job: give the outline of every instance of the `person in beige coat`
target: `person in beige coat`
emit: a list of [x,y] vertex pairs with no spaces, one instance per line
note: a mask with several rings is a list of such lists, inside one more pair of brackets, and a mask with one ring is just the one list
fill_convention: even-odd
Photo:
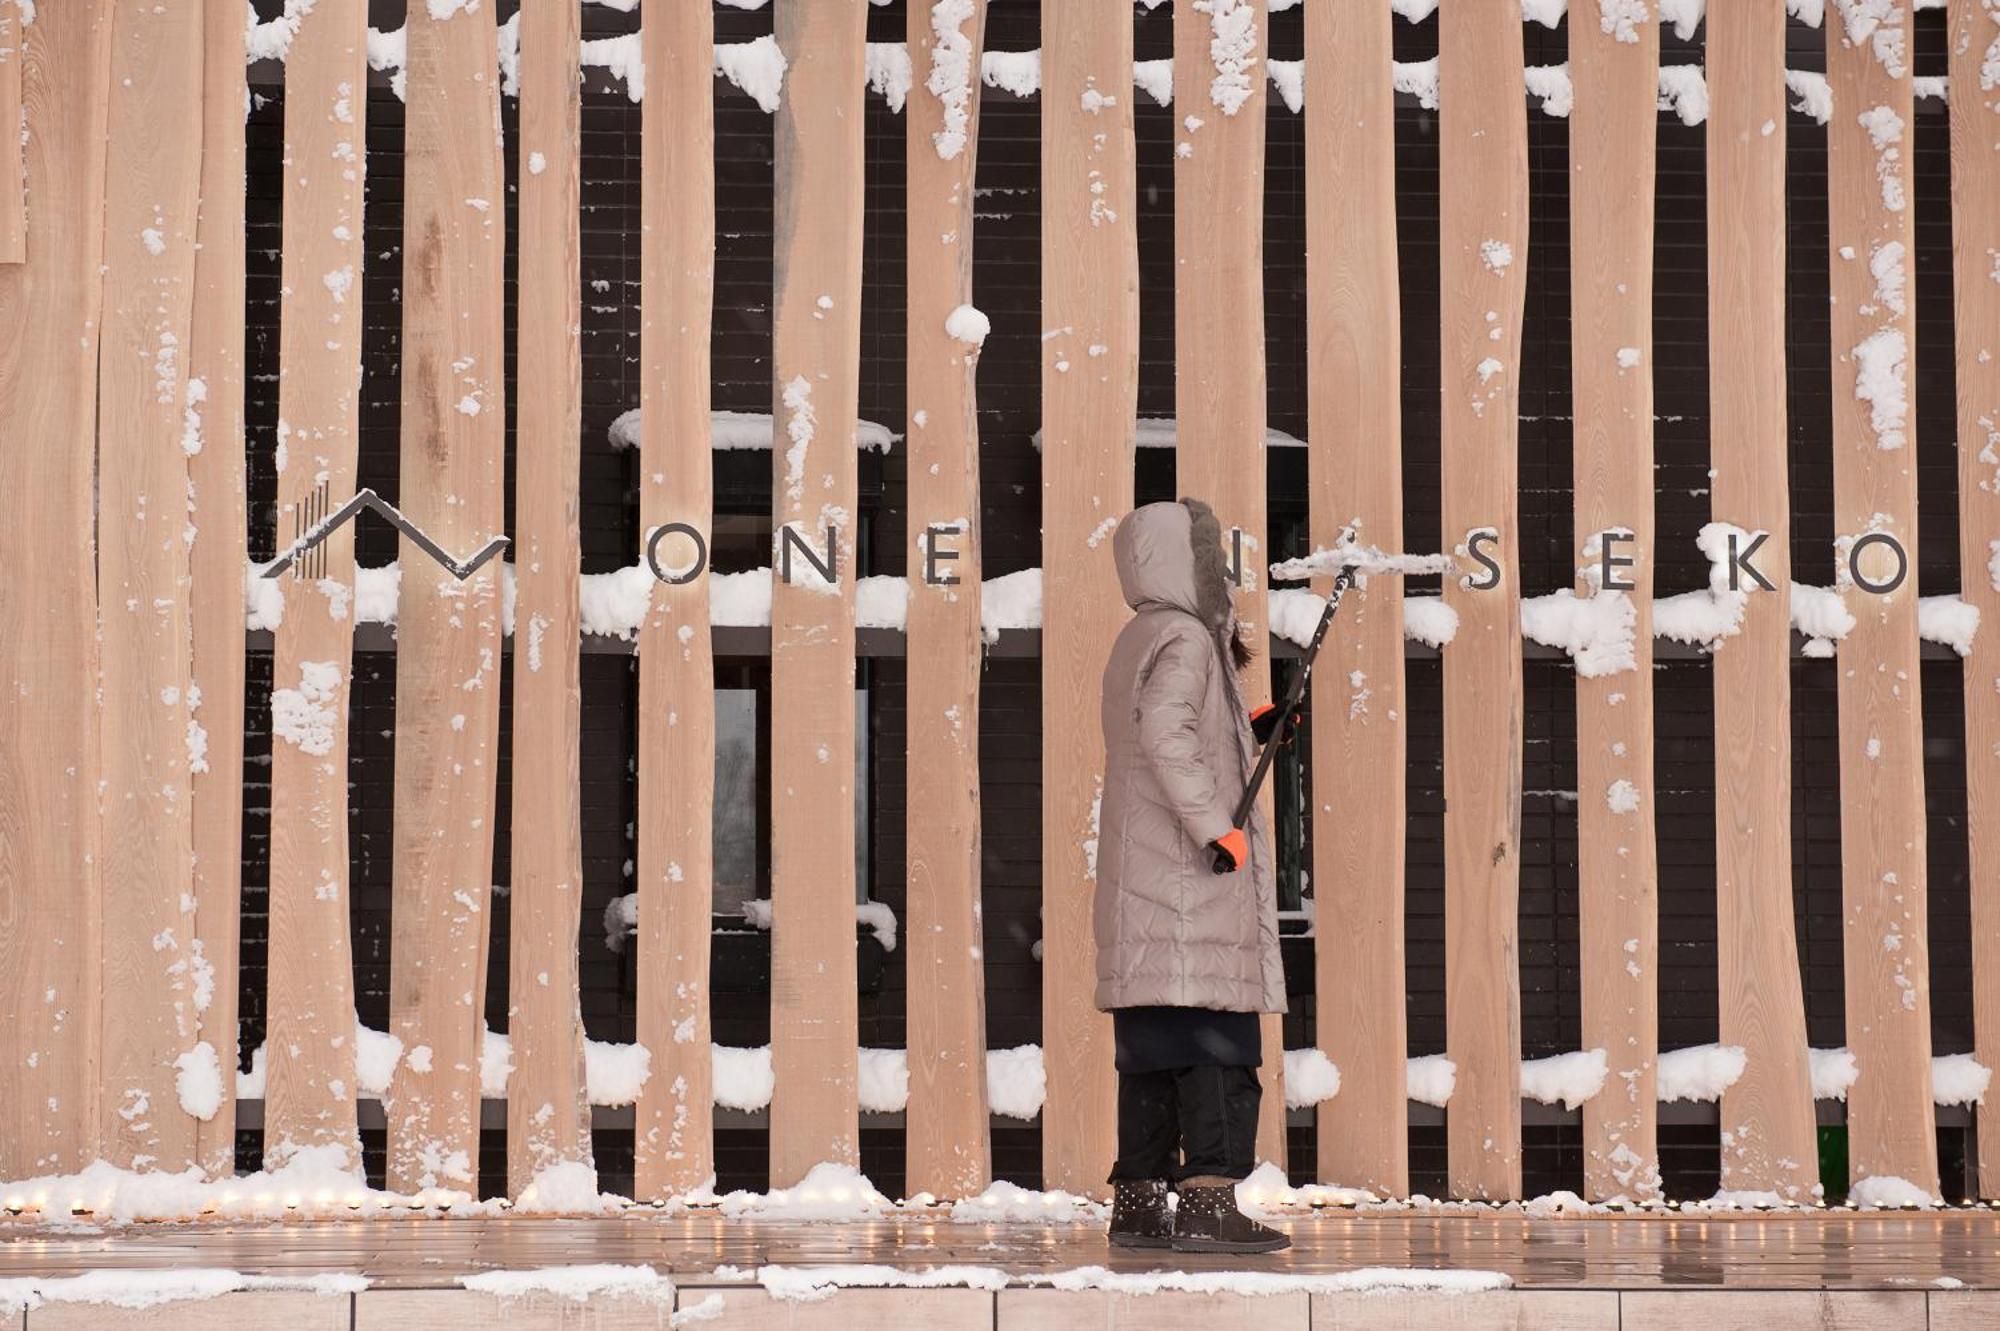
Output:
[[[1119,1157],[1110,1176],[1116,1192],[1110,1238],[1122,1246],[1233,1252],[1272,1251],[1289,1245],[1286,1236],[1240,1215],[1233,1185],[1252,1170],[1260,1098],[1261,1013],[1285,1011],[1271,840],[1260,814],[1238,828],[1231,817],[1276,717],[1246,713],[1237,674],[1252,658],[1233,617],[1221,527],[1206,503],[1185,499],[1139,507],[1118,523],[1113,553],[1126,601],[1136,613],[1114,643],[1103,677],[1102,726],[1106,747],[1094,907],[1098,1006],[1113,1014],[1119,1082]],[[1168,1211],[1169,1187],[1178,1192],[1178,1210]]]

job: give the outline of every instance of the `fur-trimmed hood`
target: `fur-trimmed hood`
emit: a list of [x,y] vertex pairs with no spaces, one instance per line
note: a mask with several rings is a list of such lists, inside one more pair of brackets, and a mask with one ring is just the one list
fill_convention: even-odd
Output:
[[1114,536],[1114,559],[1125,600],[1135,611],[1154,606],[1172,607],[1194,616],[1213,632],[1226,629],[1231,617],[1227,565],[1222,547],[1219,521],[1208,504],[1194,498],[1140,506],[1120,521]]

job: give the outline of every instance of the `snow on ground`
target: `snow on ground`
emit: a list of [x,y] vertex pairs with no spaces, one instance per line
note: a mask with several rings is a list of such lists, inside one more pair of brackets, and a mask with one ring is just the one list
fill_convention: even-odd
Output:
[[529,1270],[495,1270],[457,1277],[457,1283],[469,1291],[493,1295],[505,1299],[536,1295],[552,1295],[581,1303],[600,1295],[629,1298],[671,1306],[675,1290],[670,1278],[649,1265],[616,1265],[600,1264],[549,1267]]
[[1942,1205],[1942,1199],[1901,1177],[1890,1175],[1878,1175],[1858,1180],[1848,1190],[1848,1202],[1861,1209],[1890,1209],[1908,1206],[1927,1207]]
[[304,1277],[247,1276],[232,1270],[204,1268],[156,1269],[106,1269],[71,1277],[0,1278],[0,1313],[11,1317],[52,1304],[83,1304],[139,1311],[175,1302],[210,1299],[234,1292],[268,1290],[304,1291],[329,1296],[351,1295],[370,1287],[368,1278],[351,1273],[327,1273]]
[[833,1161],[816,1164],[797,1185],[764,1193],[737,1191],[719,1197],[718,1207],[726,1217],[749,1216],[762,1219],[807,1220],[815,1221],[864,1219],[890,1211],[893,1205],[856,1169]]
[[597,1173],[591,1165],[578,1160],[548,1166],[537,1172],[515,1201],[512,1209],[516,1212],[572,1215],[608,1213],[620,1209],[625,1200],[613,1194],[599,1192]]
[[[119,1223],[153,1220],[177,1220],[211,1214],[219,1218],[280,1219],[293,1212],[341,1212],[406,1204],[406,1200],[370,1189],[359,1172],[346,1169],[347,1155],[338,1145],[297,1149],[282,1167],[208,1182],[195,1167],[177,1174],[158,1170],[134,1172],[99,1161],[74,1174],[0,1182],[0,1196],[8,1205],[60,1214],[80,1207],[89,1209],[93,1221]],[[464,1196],[439,1190],[430,1196],[446,1205]]]
[[1101,1221],[1108,1215],[1108,1208],[1101,1203],[1060,1190],[1037,1192],[1003,1181],[994,1181],[978,1196],[959,1200],[951,1205],[950,1218],[956,1222],[1037,1222],[1056,1223]]

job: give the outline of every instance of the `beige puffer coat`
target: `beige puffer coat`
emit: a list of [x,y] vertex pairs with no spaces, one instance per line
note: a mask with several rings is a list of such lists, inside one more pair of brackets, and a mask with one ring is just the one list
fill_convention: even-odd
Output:
[[1126,601],[1137,613],[1116,639],[1103,679],[1102,725],[1107,747],[1094,906],[1099,1009],[1169,1004],[1229,1011],[1284,1012],[1286,1005],[1270,840],[1262,818],[1254,812],[1248,830],[1249,862],[1235,873],[1215,875],[1208,844],[1225,835],[1258,753],[1226,649],[1232,623],[1219,524],[1207,505],[1188,500],[1142,506],[1119,522],[1113,551]]

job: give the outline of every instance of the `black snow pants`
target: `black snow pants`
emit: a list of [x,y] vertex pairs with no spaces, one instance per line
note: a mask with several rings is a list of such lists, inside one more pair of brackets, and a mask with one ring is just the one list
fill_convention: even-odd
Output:
[[1255,1066],[1195,1066],[1119,1075],[1118,1124],[1119,1157],[1110,1175],[1111,1182],[1155,1179],[1179,1181],[1202,1176],[1242,1179],[1254,1168],[1261,1087]]

